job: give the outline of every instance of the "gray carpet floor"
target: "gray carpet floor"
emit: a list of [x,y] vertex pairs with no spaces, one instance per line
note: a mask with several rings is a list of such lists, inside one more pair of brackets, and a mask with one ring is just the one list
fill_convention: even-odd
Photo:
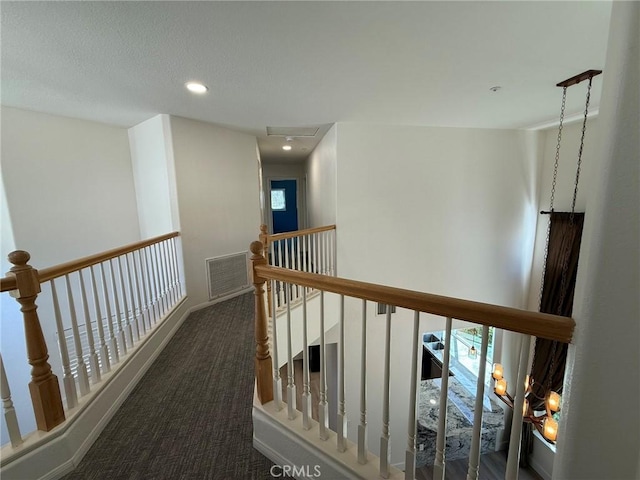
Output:
[[273,463],[252,447],[252,406],[254,386],[254,331],[253,294],[247,294],[196,312],[190,315],[112,419],[75,471],[65,476],[64,480],[169,479],[273,479],[269,472]]

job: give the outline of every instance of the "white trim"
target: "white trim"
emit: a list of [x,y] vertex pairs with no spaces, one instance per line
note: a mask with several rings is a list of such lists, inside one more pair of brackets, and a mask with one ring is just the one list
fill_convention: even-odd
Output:
[[530,465],[543,480],[551,480],[555,455],[555,446],[551,445],[545,440],[543,438],[538,431],[534,429],[533,434],[533,451],[529,458]]
[[218,298],[211,301],[204,302],[189,308],[188,313],[192,313],[199,310],[215,305],[215,304],[223,302],[254,291],[254,286],[249,286],[245,288],[223,297]]
[[[329,430],[329,439],[320,441],[319,436],[318,422],[312,420],[312,429],[304,430],[302,422],[302,416],[298,415],[295,420],[287,420],[287,409],[277,411],[272,401],[262,406],[254,394],[253,421],[254,429],[253,444],[255,448],[272,461],[278,465],[288,465],[300,467],[311,467],[312,471],[314,466],[318,465],[321,470],[321,478],[341,478],[369,480],[379,477],[379,458],[372,454],[368,454],[368,462],[362,466],[357,460],[357,446],[347,439],[347,451],[338,453],[336,446],[336,433]],[[391,474],[389,478],[395,480],[404,480],[404,473],[391,466]]]
[[[106,382],[90,401],[80,405],[75,415],[50,433],[35,432],[30,435],[32,442],[27,436],[24,448],[16,449],[14,455],[3,456],[2,476],[6,478],[24,478],[44,480],[55,480],[72,471],[79,463],[130,393],[158,356],[194,308],[189,309],[176,321],[172,324],[172,317],[187,300],[185,295],[173,308],[162,323],[148,335],[138,349],[122,362],[121,366]],[[126,382],[126,386],[120,390],[122,382]]]

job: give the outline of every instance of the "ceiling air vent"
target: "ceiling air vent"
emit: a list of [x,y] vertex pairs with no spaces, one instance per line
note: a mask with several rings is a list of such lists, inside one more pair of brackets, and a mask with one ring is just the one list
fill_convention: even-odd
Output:
[[317,133],[319,129],[319,126],[299,127],[271,127],[267,126],[266,128],[268,136],[298,137],[314,137]]
[[206,260],[206,269],[208,282],[209,296],[209,300],[214,300],[234,293],[249,287],[248,252],[242,252],[235,254],[212,258]]

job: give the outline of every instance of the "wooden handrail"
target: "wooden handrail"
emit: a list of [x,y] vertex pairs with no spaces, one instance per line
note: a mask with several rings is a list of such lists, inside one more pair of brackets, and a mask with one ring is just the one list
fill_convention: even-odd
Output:
[[292,238],[305,235],[327,231],[334,230],[336,229],[336,225],[329,225],[326,226],[311,228],[289,232],[280,233],[276,234],[270,234],[266,236],[269,242]]
[[[38,279],[41,284],[64,275],[120,256],[180,235],[180,232],[173,232],[145,240],[137,242],[96,254],[44,269],[38,271]],[[10,291],[16,289],[15,277],[5,277],[0,279],[0,292]]]
[[529,311],[414,291],[352,280],[297,271],[257,263],[254,267],[255,275],[264,280],[277,280],[325,291],[437,315],[471,322],[566,343],[571,343],[575,322],[572,318]]
[[9,277],[4,277],[0,278],[0,292],[3,292],[16,290],[17,286],[15,277],[11,276]]

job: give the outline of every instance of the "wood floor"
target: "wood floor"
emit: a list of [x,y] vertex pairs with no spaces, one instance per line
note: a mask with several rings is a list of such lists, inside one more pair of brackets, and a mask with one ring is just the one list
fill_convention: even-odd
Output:
[[[481,456],[479,475],[479,480],[501,480],[505,479],[506,461],[506,452],[500,451]],[[468,464],[467,458],[446,462],[446,480],[462,480],[466,479]],[[317,421],[318,417],[319,387],[319,372],[310,372],[310,390],[312,398],[312,418]],[[294,380],[296,387],[296,397],[297,409],[301,411],[303,377],[301,360],[294,360]],[[416,480],[433,480],[433,467],[419,467],[416,472]],[[543,480],[540,476],[533,470],[520,468],[518,480]],[[285,364],[280,370],[283,398],[286,402],[287,376],[287,365]]]
[[[503,480],[505,477],[506,463],[506,451],[500,451],[487,454],[481,456],[479,474],[479,480]],[[446,463],[445,476],[446,480],[453,480],[466,479],[468,464],[468,459],[461,459],[452,461]],[[417,468],[416,475],[416,480],[433,480],[433,466]],[[520,468],[518,476],[519,480],[543,480],[534,470]]]
[[[312,410],[312,418],[318,422],[319,387],[320,379],[320,372],[310,372],[310,387]],[[302,411],[303,376],[303,364],[302,360],[294,360],[294,382],[296,386],[296,407],[298,411]],[[282,381],[282,398],[286,403],[287,393],[287,387],[288,373],[287,364],[280,368],[280,373]]]

